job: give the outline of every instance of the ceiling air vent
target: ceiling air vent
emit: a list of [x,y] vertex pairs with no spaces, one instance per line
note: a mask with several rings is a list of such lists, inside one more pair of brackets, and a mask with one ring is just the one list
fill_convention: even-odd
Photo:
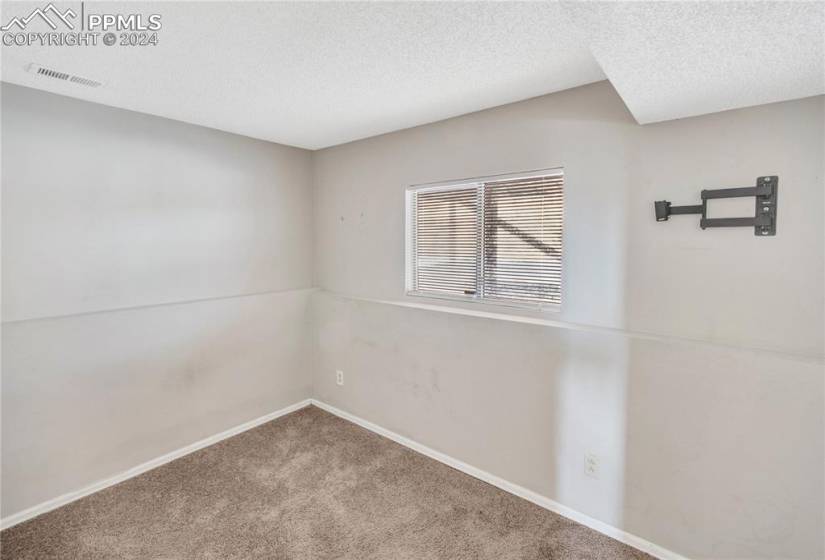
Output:
[[102,83],[87,78],[79,77],[81,76],[72,75],[69,79],[69,81],[83,85],[91,87],[99,87]]
[[44,67],[38,64],[31,63],[25,68],[29,72],[41,76],[66,81],[89,87],[99,87],[103,83],[79,76]]

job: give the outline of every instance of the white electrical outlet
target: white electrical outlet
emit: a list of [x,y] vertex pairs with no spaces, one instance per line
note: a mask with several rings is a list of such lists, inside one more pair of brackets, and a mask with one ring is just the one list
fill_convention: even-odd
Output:
[[584,459],[584,473],[588,476],[595,478],[599,478],[600,464],[599,458],[594,454],[590,453],[586,453]]
[[341,370],[336,370],[336,384],[340,386],[344,384],[344,372]]

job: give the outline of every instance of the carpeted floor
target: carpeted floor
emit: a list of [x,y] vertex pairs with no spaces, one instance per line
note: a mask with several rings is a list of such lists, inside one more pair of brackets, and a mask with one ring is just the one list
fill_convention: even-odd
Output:
[[200,559],[385,559],[389,560],[630,559],[652,558],[647,555],[311,406],[2,532],[0,539],[2,559]]

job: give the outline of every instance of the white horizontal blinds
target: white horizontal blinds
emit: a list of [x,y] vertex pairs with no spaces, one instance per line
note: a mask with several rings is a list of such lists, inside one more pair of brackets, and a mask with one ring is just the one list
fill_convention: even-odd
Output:
[[414,290],[461,295],[475,295],[478,283],[480,239],[479,213],[480,209],[477,186],[445,190],[419,191],[415,193],[413,202],[414,228]]
[[563,221],[563,177],[560,173],[519,179],[488,182],[484,184],[484,208],[483,294],[484,298],[555,304],[561,304],[562,231]]

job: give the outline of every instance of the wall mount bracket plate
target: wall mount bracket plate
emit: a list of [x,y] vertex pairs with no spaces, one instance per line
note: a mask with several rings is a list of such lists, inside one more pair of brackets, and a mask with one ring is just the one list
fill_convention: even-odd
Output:
[[[778,176],[761,176],[756,179],[756,186],[737,188],[706,190],[701,191],[702,204],[689,206],[672,206],[669,201],[654,201],[656,221],[667,221],[670,215],[685,214],[701,214],[700,225],[702,229],[717,227],[754,227],[754,236],[774,236],[776,232],[777,202],[778,188]],[[713,199],[746,197],[755,196],[755,213],[754,217],[720,218],[707,218],[707,201]]]

